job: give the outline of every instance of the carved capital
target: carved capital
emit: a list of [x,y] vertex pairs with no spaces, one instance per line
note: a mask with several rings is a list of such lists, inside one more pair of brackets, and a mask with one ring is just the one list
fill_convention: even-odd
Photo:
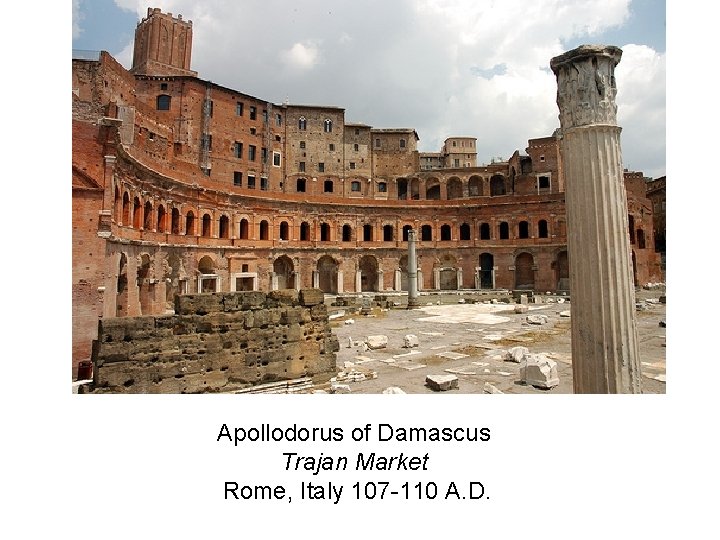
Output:
[[615,100],[617,91],[614,70],[621,58],[622,50],[614,46],[592,45],[584,45],[551,59],[550,66],[556,76],[558,89],[557,94],[557,104],[560,112],[559,117],[562,131],[570,128],[595,124],[617,125],[617,106]]

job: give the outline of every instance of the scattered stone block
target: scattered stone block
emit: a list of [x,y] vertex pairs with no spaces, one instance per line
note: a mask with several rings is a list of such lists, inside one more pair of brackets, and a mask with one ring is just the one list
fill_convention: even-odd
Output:
[[397,387],[388,387],[381,393],[386,394],[406,394],[401,388]]
[[501,391],[496,387],[490,383],[489,382],[485,382],[483,388],[484,393],[493,394],[503,394],[505,393]]
[[453,389],[457,389],[459,385],[458,377],[454,375],[441,375],[426,375],[426,385],[435,391],[447,391]]
[[571,315],[571,314],[570,310],[567,310],[559,312],[559,316],[562,317],[570,317]]
[[520,369],[520,378],[526,384],[543,389],[551,389],[559,384],[559,379],[557,369],[557,364],[554,360],[550,360],[542,354],[526,354]]
[[336,394],[347,394],[351,392],[350,387],[350,386],[346,384],[342,384],[332,383],[330,390],[331,390],[331,393]]
[[366,343],[368,348],[373,350],[383,348],[387,348],[388,342],[388,336],[384,335],[369,335],[366,339]]
[[345,326],[346,325],[350,325],[355,323],[354,319],[348,319],[344,321]]
[[413,334],[408,334],[404,336],[404,343],[403,347],[408,348],[419,347],[419,339],[417,335]]
[[566,299],[561,297],[557,299],[557,303],[561,304],[564,303],[565,303]]
[[538,325],[546,324],[548,321],[548,319],[546,315],[528,315],[526,319],[529,324],[533,324]]
[[514,312],[517,314],[522,314],[527,313],[529,309],[528,305],[524,304],[516,304],[514,308]]
[[516,346],[518,347],[513,347],[508,350],[505,356],[505,361],[513,362],[518,363],[522,362],[525,355],[529,354],[529,349],[521,346]]
[[528,296],[525,294],[521,294],[519,300],[521,305],[522,303],[523,305],[528,304]]
[[300,289],[299,294],[300,304],[304,306],[312,306],[324,303],[324,293],[319,289]]

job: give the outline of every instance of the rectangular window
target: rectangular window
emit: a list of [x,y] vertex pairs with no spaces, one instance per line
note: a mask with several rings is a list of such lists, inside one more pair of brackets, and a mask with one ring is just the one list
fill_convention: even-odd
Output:
[[235,171],[234,174],[233,178],[233,182],[235,186],[242,186],[242,179],[243,173],[239,171]]
[[329,143],[329,151],[331,151],[331,152],[335,150],[335,145],[331,143],[330,145]]
[[263,110],[262,112],[263,118],[263,122],[267,124],[268,122],[268,112],[267,110]]
[[255,189],[255,176],[253,175],[248,175],[247,180],[247,187],[251,189]]
[[281,163],[281,156],[280,152],[273,152],[273,166],[280,167]]
[[251,135],[255,135],[256,133],[256,128],[252,127],[250,129],[250,133]]
[[267,163],[268,159],[268,152],[267,148],[263,147],[261,149],[261,159],[262,163]]
[[306,144],[305,141],[300,141],[299,144],[300,149],[304,149],[306,148]]
[[163,90],[167,90],[168,86],[168,84],[166,83],[161,83],[160,87],[162,91]]
[[376,148],[380,148],[381,146],[381,140],[380,138],[376,138],[375,141],[375,146]]
[[249,145],[248,159],[251,161],[255,161],[256,155],[256,146],[252,145]]
[[240,159],[242,158],[243,150],[243,143],[241,142],[237,142],[237,140],[234,144],[234,154],[236,158]]
[[456,167],[456,168],[460,166],[460,160],[458,159],[454,159],[454,167]]
[[355,135],[359,135],[360,133],[360,132],[359,128],[356,128],[355,131]]
[[318,163],[318,171],[320,172],[324,172],[325,170],[324,163]]
[[269,183],[268,178],[264,177],[261,177],[260,188],[261,190],[265,191],[269,190]]
[[250,106],[250,113],[249,117],[251,120],[255,120],[256,118],[256,114],[257,110],[255,106]]
[[242,116],[244,111],[244,104],[241,102],[236,102],[236,115],[238,116]]
[[306,163],[304,162],[300,162],[299,165],[299,171],[301,172],[305,172],[306,170]]
[[405,148],[406,146],[406,140],[401,138],[399,144],[400,148]]
[[350,169],[353,170],[357,167],[356,166],[355,162],[350,162]]
[[359,151],[359,144],[355,143],[357,144],[354,144],[354,151],[357,151],[355,152]]
[[282,126],[282,115],[280,114],[276,114],[276,126]]

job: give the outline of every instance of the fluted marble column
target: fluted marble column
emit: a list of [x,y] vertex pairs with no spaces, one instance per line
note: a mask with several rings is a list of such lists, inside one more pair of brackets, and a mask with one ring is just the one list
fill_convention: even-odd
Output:
[[620,129],[617,125],[615,96],[617,92],[614,70],[622,55],[621,49],[613,46],[583,45],[551,60],[550,65],[557,78],[557,101],[562,134],[561,151],[565,173],[568,246],[570,271],[573,383],[574,393],[640,393],[640,375],[634,300],[634,294],[627,217],[627,205],[620,144]]

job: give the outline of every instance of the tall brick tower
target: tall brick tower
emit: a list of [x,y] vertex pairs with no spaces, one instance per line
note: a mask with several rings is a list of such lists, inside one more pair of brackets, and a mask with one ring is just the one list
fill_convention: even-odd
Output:
[[147,17],[138,23],[135,32],[133,64],[131,70],[133,74],[150,75],[182,75],[197,76],[197,72],[190,70],[190,66],[192,43],[192,21],[184,21],[181,14],[176,18],[170,13],[162,13],[159,8],[148,8]]

